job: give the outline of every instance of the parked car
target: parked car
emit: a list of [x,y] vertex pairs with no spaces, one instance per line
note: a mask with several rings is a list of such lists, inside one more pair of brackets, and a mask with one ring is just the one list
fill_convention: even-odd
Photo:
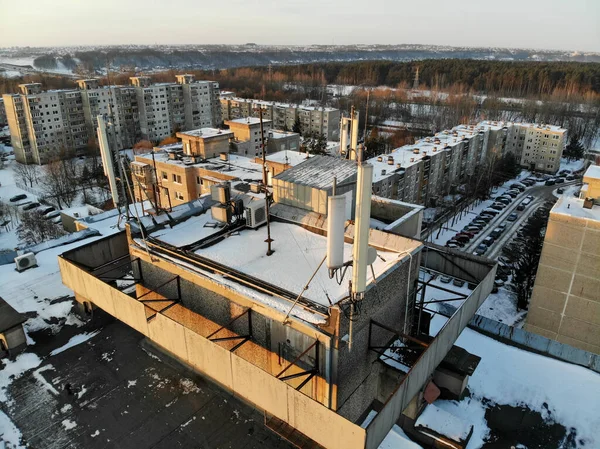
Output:
[[560,184],[565,182],[565,179],[560,177],[555,179],[555,184]]
[[567,177],[566,175],[566,180],[569,181],[571,181],[577,179],[575,175],[568,175]]
[[502,230],[502,232],[504,232],[507,226],[506,223],[502,223],[498,225],[498,228]]
[[512,199],[511,198],[503,197],[498,197],[497,199],[496,197],[496,202],[498,202],[502,203],[506,205],[509,205],[512,201]]
[[511,213],[507,218],[507,220],[513,222],[517,220],[518,216],[518,214],[516,213]]
[[495,228],[489,235],[495,239],[497,239],[502,234],[503,230],[499,228]]
[[475,219],[470,223],[473,225],[479,225],[485,227],[487,225],[487,221],[480,219]]
[[518,190],[511,189],[506,192],[506,195],[508,195],[513,198],[513,199],[517,197],[520,193]]
[[524,184],[514,183],[510,185],[511,190],[512,189],[515,189],[521,192],[522,192],[527,188],[523,185]]
[[21,209],[24,211],[28,211],[36,208],[40,206],[41,204],[38,202],[32,202],[27,204]]
[[446,244],[445,246],[449,248],[455,249],[460,247],[459,243],[457,241],[453,240],[449,240]]
[[500,211],[504,209],[505,205],[504,205],[500,203],[495,203],[489,207],[497,211]]
[[533,195],[528,195],[524,198],[531,201],[534,199]]
[[27,195],[25,194],[20,194],[14,196],[9,199],[10,202],[17,202],[23,200],[27,198]]
[[466,244],[467,243],[471,240],[470,239],[469,237],[465,235],[460,235],[458,234],[454,236],[453,239],[454,240],[458,242]]
[[480,214],[482,215],[478,215],[475,220],[482,220],[487,223],[493,219],[494,218],[490,215],[486,214]]
[[488,214],[494,216],[498,215],[499,211],[491,208],[487,208],[483,210],[482,213]]
[[492,245],[493,244],[495,240],[494,237],[488,236],[481,242],[484,244],[488,247]]
[[467,232],[463,231],[458,233],[457,232],[456,236],[465,236],[471,239],[475,237],[475,234],[471,232]]
[[44,215],[44,219],[48,220],[58,218],[60,221],[60,211],[52,211]]
[[503,286],[505,282],[504,281],[500,279],[496,279],[494,282],[494,285],[498,287],[499,287]]
[[529,203],[530,202],[523,201],[518,205],[516,209],[519,211],[523,211]]
[[40,207],[37,211],[39,214],[44,215],[48,213],[56,210],[54,207],[50,206],[45,206],[47,207]]
[[439,281],[445,284],[450,283],[452,280],[453,279],[449,276],[441,276]]
[[551,179],[547,179],[549,180],[546,180],[545,185],[547,186],[551,186],[555,185],[555,180]]
[[463,232],[468,232],[477,234],[478,233],[481,231],[481,228],[477,226],[475,226],[469,225],[471,226],[466,226],[463,230]]
[[478,245],[474,252],[478,255],[482,255],[487,251],[488,247],[484,244],[479,244],[481,245]]
[[457,279],[455,278],[452,283],[453,283],[454,286],[458,287],[462,287],[465,283],[466,282],[460,279]]
[[564,193],[565,189],[561,187],[562,188],[558,188],[557,191],[557,193],[560,194]]

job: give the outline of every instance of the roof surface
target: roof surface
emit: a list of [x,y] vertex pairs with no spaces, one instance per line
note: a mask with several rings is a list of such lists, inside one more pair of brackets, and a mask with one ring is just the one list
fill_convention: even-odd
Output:
[[600,166],[596,165],[590,165],[586,171],[584,175],[584,177],[589,178],[600,179]]
[[4,299],[0,298],[0,333],[8,330],[23,323],[27,320],[26,316],[18,312],[5,301]]
[[330,188],[333,184],[333,178],[336,177],[338,184],[356,175],[357,171],[357,167],[355,162],[327,156],[314,156],[306,161],[276,176],[275,179],[308,186],[320,189],[325,189]]

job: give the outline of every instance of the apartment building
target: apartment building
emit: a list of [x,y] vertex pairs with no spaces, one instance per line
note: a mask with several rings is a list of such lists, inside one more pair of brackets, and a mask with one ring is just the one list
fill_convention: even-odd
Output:
[[[358,208],[354,223],[344,220],[347,204],[343,195],[333,195],[333,172],[360,180],[360,197],[370,203],[369,166],[357,166],[352,162],[328,157],[328,164],[312,163],[304,174],[298,169],[277,188],[278,197],[267,212],[264,198],[220,185],[212,195],[174,207],[172,213],[132,220],[126,230],[60,255],[59,263],[64,284],[73,290],[82,310],[100,308],[134,328],[166,352],[264,412],[266,425],[285,436],[292,435],[306,447],[314,445],[310,440],[330,449],[377,449],[395,422],[411,428],[424,409],[445,390],[460,396],[478,360],[453,344],[492,288],[495,272],[494,265],[478,258],[457,255],[446,249],[430,248],[416,240],[368,228],[368,209]],[[439,271],[445,265],[453,276],[463,270],[473,274],[475,287],[442,329],[432,336],[418,328],[413,317],[419,270],[422,262]],[[325,235],[333,237],[337,231],[342,269],[322,265],[331,250]],[[381,255],[369,263],[351,255],[370,248]],[[392,346],[411,355],[395,363],[387,362]],[[470,372],[458,369],[456,351],[471,364]],[[269,241],[275,251],[267,255],[266,214],[271,214]],[[328,227],[333,216],[340,218],[337,230]],[[320,198],[331,206],[320,213]],[[127,275],[134,283],[114,282]],[[299,201],[299,191],[307,201]]]
[[600,355],[600,166],[591,165],[585,173],[583,179],[584,185],[578,198],[565,194],[557,202],[551,210],[538,269],[524,328],[548,338]]
[[220,99],[223,120],[230,120],[249,117],[259,117],[259,110],[263,110],[263,118],[273,121],[273,128],[292,130],[296,121],[300,121],[302,134],[307,135],[314,133],[326,135],[327,140],[339,140],[339,133],[340,111],[337,109],[325,107],[301,106],[289,104],[248,99],[227,96]]
[[61,153],[67,151],[83,150],[88,145],[88,136],[82,99],[79,91],[72,89],[42,91],[40,83],[31,83],[19,85],[20,93],[3,95],[7,118],[11,134],[11,140],[15,153],[16,160],[23,163],[45,164]]
[[368,161],[375,167],[374,178],[374,190],[376,194],[388,198],[429,206],[465,182],[492,157],[497,158],[508,152],[514,153],[524,168],[553,173],[558,171],[566,137],[566,130],[555,126],[501,122],[482,121],[476,125],[460,125],[420,140],[413,145],[408,145],[395,149],[389,153],[372,158]]
[[119,148],[129,148],[142,138],[157,142],[179,131],[215,126],[221,123],[218,83],[208,81],[196,82],[191,75],[182,75],[177,77],[177,82],[152,84],[149,77],[131,77],[132,86],[100,86],[97,79],[78,80],[78,89],[66,89],[43,92],[40,84],[24,84],[19,86],[20,94],[4,94],[3,101],[17,160],[24,163],[45,164],[63,150],[77,152],[84,151],[91,139],[96,139],[97,116],[103,114],[112,116],[112,129],[111,136],[115,141],[114,145]]
[[261,138],[261,127],[259,118],[250,117],[231,120],[227,120],[224,122],[234,134],[235,138],[233,142],[238,154],[259,156],[263,139],[267,141],[269,133],[272,128],[272,121],[267,119],[263,119],[263,129]]

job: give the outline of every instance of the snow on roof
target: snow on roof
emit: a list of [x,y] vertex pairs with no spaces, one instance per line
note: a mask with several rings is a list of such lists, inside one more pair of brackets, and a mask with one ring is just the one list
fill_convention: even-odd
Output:
[[584,174],[584,177],[587,178],[600,179],[600,166],[598,165],[590,165]]
[[[245,229],[211,246],[198,250],[196,254],[226,265],[230,267],[285,289],[293,293],[299,294],[326,254],[327,242],[326,237],[312,232],[298,225],[279,222],[271,222],[271,236],[274,240],[273,245],[274,252],[270,257],[266,257],[265,229],[257,231]],[[338,302],[348,295],[348,286],[346,282],[339,285],[335,279],[329,279],[327,266],[322,265],[307,291],[303,292],[303,296],[325,307]],[[386,272],[405,256],[400,253],[378,251],[382,258],[378,258],[373,265],[376,278]],[[351,260],[353,245],[346,242],[344,252],[345,260]],[[367,274],[367,282],[371,283],[373,279],[370,269]],[[352,268],[349,268],[345,278],[350,280]]]
[[552,214],[560,214],[578,218],[582,218],[596,221],[600,221],[600,206],[596,205],[589,209],[583,207],[584,200],[563,195],[555,204],[551,211]]
[[269,130],[269,138],[277,139],[284,138],[292,136],[300,136],[298,135],[300,134],[289,131],[277,130]]
[[200,215],[191,217],[179,223],[172,227],[156,231],[150,234],[151,237],[154,237],[168,244],[178,247],[185,246],[210,236],[219,231],[219,227],[209,226],[217,221],[212,218],[211,210],[209,209]]
[[308,186],[320,189],[327,189],[331,187],[333,183],[333,177],[337,177],[337,182],[341,183],[356,175],[357,171],[355,162],[327,156],[314,156],[308,160],[276,176],[275,179]]
[[229,137],[233,135],[233,132],[229,130],[224,130],[213,128],[205,127],[207,128],[202,128],[193,130],[178,132],[178,136],[183,135],[193,137],[199,137],[205,139],[214,137],[219,136],[227,136]]
[[440,435],[445,436],[457,442],[465,441],[471,432],[472,426],[466,423],[459,418],[429,403],[426,407],[415,423],[415,427],[423,427],[432,430]]
[[311,157],[306,153],[301,153],[294,151],[281,151],[269,154],[265,157],[269,161],[278,163],[287,164],[294,166],[304,162]]
[[[260,124],[260,118],[254,117],[245,117],[247,118],[243,118],[228,120],[225,121],[226,124],[236,124],[253,125]],[[268,124],[272,123],[272,121],[267,119],[263,119],[263,124]]]

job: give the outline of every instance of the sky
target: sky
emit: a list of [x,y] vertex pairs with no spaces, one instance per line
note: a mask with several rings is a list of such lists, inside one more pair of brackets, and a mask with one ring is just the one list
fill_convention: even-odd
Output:
[[293,45],[324,44],[431,44],[457,46],[508,47],[592,51],[600,52],[600,0],[506,0],[502,1],[468,0],[250,0],[171,0],[167,1],[147,0],[29,0],[25,3],[15,0],[0,0],[0,47],[21,46],[111,45],[144,44],[241,44],[245,43]]

